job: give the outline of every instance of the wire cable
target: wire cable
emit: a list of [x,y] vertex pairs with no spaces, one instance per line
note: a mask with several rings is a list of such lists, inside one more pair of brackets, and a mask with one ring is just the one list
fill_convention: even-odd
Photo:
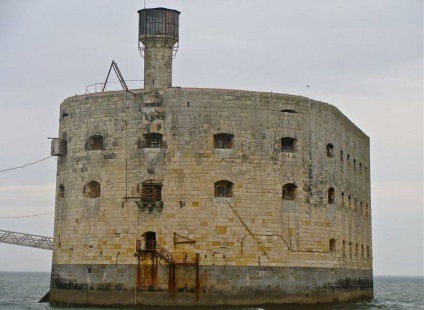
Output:
[[45,215],[52,214],[56,213],[54,212],[49,212],[47,213],[35,214],[31,215],[15,216],[4,216],[6,217],[1,216],[0,219],[15,218],[22,218],[33,217]]
[[28,166],[37,164],[38,163],[48,159],[52,157],[53,156],[49,156],[49,157],[44,158],[31,163],[28,163],[21,166],[10,168],[2,170],[0,170],[0,174],[1,173],[9,171],[23,168]]

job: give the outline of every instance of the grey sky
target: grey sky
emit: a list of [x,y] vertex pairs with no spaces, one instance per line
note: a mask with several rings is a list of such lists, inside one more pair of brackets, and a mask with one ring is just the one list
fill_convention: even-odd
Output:
[[[180,49],[174,61],[173,85],[177,86],[243,89],[303,95],[335,105],[371,138],[371,160],[374,274],[388,275],[423,275],[423,0],[298,0],[294,1],[276,0],[257,1],[245,0],[166,0],[160,1],[146,0],[146,7],[167,7],[181,11]],[[48,137],[58,136],[59,104],[68,96],[85,93],[86,85],[104,81],[112,59],[116,61],[125,79],[143,79],[143,61],[137,50],[137,10],[143,8],[143,1],[74,0],[70,1],[41,0],[27,1],[0,0],[0,170],[31,162],[49,156],[50,148]],[[15,219],[2,217],[54,212],[55,175],[55,161],[50,159],[36,165],[0,174],[0,229],[53,236],[53,215]],[[0,244],[0,270],[50,270],[51,252],[9,245]],[[140,83],[130,86],[141,87]]]

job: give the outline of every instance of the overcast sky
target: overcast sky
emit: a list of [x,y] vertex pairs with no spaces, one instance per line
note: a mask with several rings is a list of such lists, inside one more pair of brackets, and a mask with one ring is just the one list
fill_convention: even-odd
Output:
[[[173,86],[258,90],[306,96],[335,105],[371,138],[371,170],[374,273],[378,275],[423,275],[423,0],[268,0],[262,1],[240,0],[146,0],[146,7],[165,7],[180,10],[180,49],[174,61]],[[50,141],[46,138],[58,136],[59,106],[66,97],[85,93],[87,85],[104,81],[112,59],[117,62],[125,79],[141,80],[143,76],[143,61],[137,49],[138,11],[144,7],[143,1],[74,0],[70,1],[45,0],[29,1],[0,0],[0,171],[50,156]],[[0,173],[0,229],[53,236],[53,214],[21,218],[5,218],[54,212],[56,160],[50,159],[22,169]],[[0,244],[0,271],[51,271],[51,251]],[[141,88],[142,82],[128,84],[134,88]]]

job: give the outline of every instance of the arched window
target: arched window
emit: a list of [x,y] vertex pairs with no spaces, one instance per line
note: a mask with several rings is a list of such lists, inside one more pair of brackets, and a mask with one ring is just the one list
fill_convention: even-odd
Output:
[[295,200],[296,196],[296,191],[297,187],[296,185],[292,183],[287,183],[289,184],[285,184],[282,189],[282,194],[283,200]]
[[365,208],[366,217],[367,216],[369,216],[369,210],[368,203],[366,203]]
[[352,261],[352,242],[349,242],[349,257]]
[[142,183],[141,200],[144,202],[154,202],[161,201],[161,195],[162,185],[159,181],[150,179]]
[[65,188],[63,184],[61,184],[59,185],[58,194],[58,198],[60,199],[64,199],[65,193]]
[[335,192],[334,188],[329,188],[328,191],[328,204],[334,204],[335,202]]
[[362,243],[361,248],[361,257],[364,258],[364,246]]
[[354,165],[353,166],[355,172],[356,170],[356,159],[353,160]]
[[214,183],[214,196],[216,197],[220,197],[229,198],[233,197],[233,183],[227,180],[221,180]]
[[343,165],[344,159],[344,153],[342,149],[340,152],[340,159]]
[[370,256],[370,249],[368,245],[367,247],[367,258],[371,257]]
[[329,240],[329,247],[330,253],[335,253],[336,251],[336,242],[334,238],[333,238]]
[[348,207],[351,207],[351,197],[349,194],[348,199]]
[[342,249],[343,258],[347,257],[346,256],[346,244],[345,240],[343,240]]
[[83,190],[85,197],[92,198],[96,198],[100,196],[100,185],[99,183],[95,181],[92,181],[85,185]]
[[360,202],[360,209],[361,215],[364,215],[364,209],[362,199]]
[[359,163],[359,173],[362,174],[362,163]]
[[103,150],[103,137],[99,135],[94,135],[90,137],[89,138],[86,145],[86,149],[89,150]]
[[347,154],[347,165],[350,166],[350,156],[351,155]]
[[333,144],[329,143],[330,144],[327,144],[326,148],[327,158],[333,158],[334,156],[334,148]]
[[143,139],[139,141],[139,148],[162,148],[162,139],[163,135],[158,133],[147,133],[143,135]]
[[341,194],[342,206],[346,205],[345,204],[345,195],[343,191]]
[[294,153],[295,151],[295,145],[296,139],[291,137],[285,137],[281,139],[281,151],[283,152]]
[[225,133],[214,134],[214,148],[217,149],[232,149],[233,147],[233,145],[234,135]]
[[357,243],[356,242],[355,249],[355,258],[358,259],[358,253],[359,251],[358,250],[359,248]]

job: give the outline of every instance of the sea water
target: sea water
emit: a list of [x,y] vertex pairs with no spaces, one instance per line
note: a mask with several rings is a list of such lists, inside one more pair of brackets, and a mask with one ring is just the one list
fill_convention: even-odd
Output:
[[[296,309],[316,309],[347,310],[384,309],[391,310],[406,309],[417,310],[424,309],[424,277],[374,277],[374,292],[375,298],[369,302],[362,302],[349,304],[318,306],[303,306]],[[0,309],[11,309],[15,310],[32,309],[38,310],[47,309],[59,309],[50,307],[48,303],[37,303],[49,291],[50,277],[50,273],[24,272],[0,272]],[[281,306],[281,309],[287,309],[287,306]],[[59,308],[64,310],[70,308]]]

